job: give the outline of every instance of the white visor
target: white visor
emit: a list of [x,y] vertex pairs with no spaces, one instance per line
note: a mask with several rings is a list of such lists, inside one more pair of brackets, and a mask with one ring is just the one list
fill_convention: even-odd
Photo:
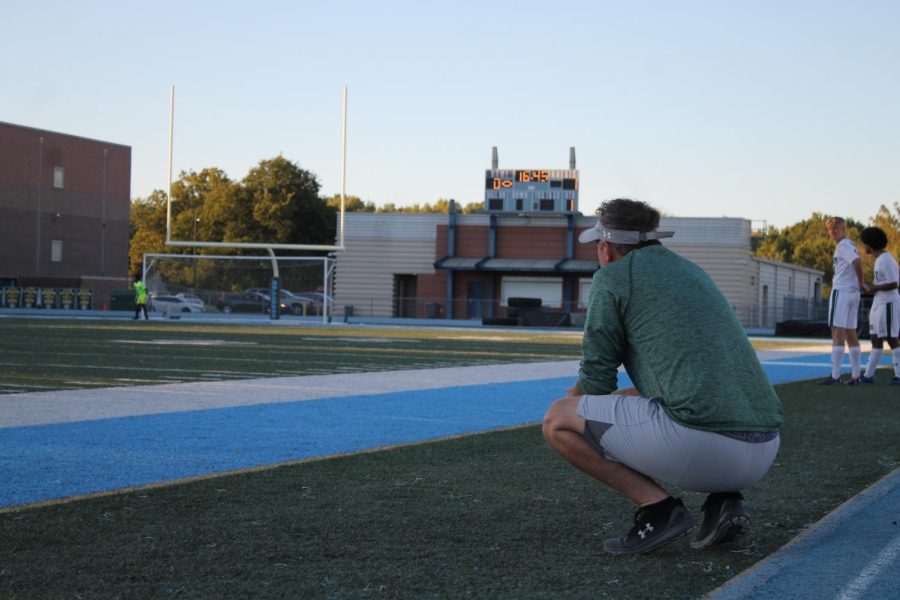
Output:
[[673,237],[674,231],[659,231],[655,230],[643,232],[611,229],[604,228],[599,220],[594,227],[583,231],[579,236],[579,243],[587,243],[599,240],[617,244],[636,245],[645,241]]

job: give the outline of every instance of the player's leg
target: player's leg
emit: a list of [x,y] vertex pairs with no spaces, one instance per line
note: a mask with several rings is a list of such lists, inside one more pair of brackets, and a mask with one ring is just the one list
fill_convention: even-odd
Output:
[[840,383],[842,362],[844,354],[844,348],[846,340],[846,331],[844,327],[832,326],[831,372],[830,376],[820,383],[827,385],[836,383]]
[[649,552],[687,533],[693,524],[692,517],[679,499],[674,499],[652,479],[622,463],[605,457],[602,447],[597,445],[598,429],[608,429],[614,425],[610,423],[587,422],[581,405],[586,398],[599,399],[614,398],[610,396],[568,397],[555,401],[548,411],[543,424],[544,435],[551,446],[572,464],[587,474],[629,498],[639,506],[634,518],[634,525],[628,533],[620,538],[611,539],[604,542],[604,550],[613,554],[628,554]]
[[861,379],[863,383],[874,383],[874,375],[883,353],[883,343],[884,339],[888,334],[885,329],[885,314],[884,305],[873,305],[870,310],[869,317],[869,321],[871,348],[866,367],[865,373]]
[[623,495],[639,506],[650,505],[668,497],[668,493],[651,479],[618,462],[605,459],[585,438],[585,419],[577,414],[580,397],[567,396],[554,402],[543,419],[543,434],[548,443],[564,458],[580,470]]
[[891,350],[892,362],[894,370],[894,376],[889,383],[892,385],[900,385],[900,313],[900,299],[896,299],[885,306],[885,320],[887,340],[889,346]]
[[859,341],[857,333],[860,296],[858,292],[845,294],[842,310],[844,310],[844,317],[845,337],[848,347],[851,366],[851,378],[848,383],[855,385],[860,384],[861,368],[861,353]]
[[871,336],[871,348],[867,362],[865,373],[861,379],[863,383],[869,384],[874,383],[874,375],[883,353],[883,344],[884,340],[873,333]]

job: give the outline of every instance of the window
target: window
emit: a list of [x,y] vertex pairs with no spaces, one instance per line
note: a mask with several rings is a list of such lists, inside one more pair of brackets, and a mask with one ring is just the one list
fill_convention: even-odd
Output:
[[62,258],[62,252],[63,244],[62,240],[51,240],[51,262],[61,262]]
[[53,174],[53,187],[59,189],[64,189],[64,167],[58,166],[54,167]]
[[553,211],[555,208],[555,204],[553,199],[540,199],[540,211]]
[[593,280],[592,276],[591,277],[580,278],[578,282],[578,308],[587,308],[588,299]]
[[518,211],[522,211],[523,209],[523,204],[524,200],[521,198],[517,198],[515,201],[515,210]]
[[490,198],[489,201],[489,210],[494,211],[501,211],[503,208],[503,200],[500,198]]
[[562,277],[537,277],[511,276],[503,277],[501,285],[501,306],[508,306],[508,298],[541,298],[543,307],[562,307]]

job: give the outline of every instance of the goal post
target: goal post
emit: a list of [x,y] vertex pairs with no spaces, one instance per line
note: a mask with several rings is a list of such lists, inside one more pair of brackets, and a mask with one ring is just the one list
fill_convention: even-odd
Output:
[[153,296],[178,296],[201,299],[204,312],[221,313],[222,317],[233,314],[268,314],[272,306],[270,293],[273,278],[277,278],[280,291],[279,304],[282,314],[289,317],[320,317],[324,325],[331,321],[334,308],[332,290],[334,258],[330,256],[276,256],[271,250],[269,255],[255,256],[148,253],[143,258],[143,279]]

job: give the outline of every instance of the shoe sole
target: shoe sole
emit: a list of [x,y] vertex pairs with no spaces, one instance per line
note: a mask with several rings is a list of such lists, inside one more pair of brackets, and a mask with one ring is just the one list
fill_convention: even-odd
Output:
[[732,542],[737,536],[742,534],[750,528],[751,520],[749,516],[740,515],[721,521],[715,528],[705,539],[692,541],[689,545],[695,549],[700,549],[716,545],[720,545]]

